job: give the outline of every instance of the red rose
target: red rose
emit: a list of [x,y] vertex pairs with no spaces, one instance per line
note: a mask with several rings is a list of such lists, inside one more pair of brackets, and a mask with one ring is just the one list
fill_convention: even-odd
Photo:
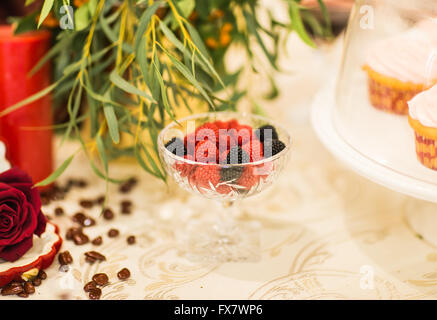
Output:
[[39,236],[45,231],[46,223],[46,219],[41,210],[41,202],[39,192],[33,186],[31,178],[24,172],[17,168],[13,168],[0,174],[0,258],[11,262],[17,260],[27,252],[33,246],[33,233]]

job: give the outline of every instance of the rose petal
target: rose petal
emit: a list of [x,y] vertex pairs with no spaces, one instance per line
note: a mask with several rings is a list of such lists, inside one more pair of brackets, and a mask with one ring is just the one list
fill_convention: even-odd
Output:
[[32,247],[33,243],[33,236],[31,236],[18,243],[14,245],[7,246],[2,248],[0,246],[0,258],[1,258],[8,261],[13,262],[17,260],[21,257]]
[[47,219],[44,214],[40,211],[37,218],[38,218],[37,226],[34,232],[37,236],[41,236],[42,232],[43,234],[46,228],[47,220]]

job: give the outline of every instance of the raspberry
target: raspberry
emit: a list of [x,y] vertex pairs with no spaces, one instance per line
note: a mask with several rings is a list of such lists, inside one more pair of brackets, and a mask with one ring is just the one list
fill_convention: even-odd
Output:
[[230,149],[226,157],[226,164],[237,164],[246,163],[250,162],[250,157],[242,148],[237,146]]
[[250,161],[253,162],[260,160],[263,158],[263,147],[262,143],[258,140],[255,138],[253,136],[251,141],[242,146],[242,148],[249,156],[250,154]]
[[236,132],[235,133],[233,132],[234,136],[235,134],[235,138],[238,142],[238,146],[239,144],[240,146],[247,143],[252,139],[252,135],[253,131],[252,127],[251,127],[247,125],[240,125],[236,128]]
[[184,139],[184,143],[186,148],[186,153],[190,155],[194,155],[195,149],[196,144],[195,133],[191,133],[187,135],[186,135]]
[[165,145],[165,148],[175,155],[177,155],[181,157],[183,157],[186,153],[187,152],[183,141],[180,138],[174,137],[172,139],[168,141]]
[[284,143],[282,141],[278,140],[268,140],[264,142],[264,157],[267,158],[271,157],[277,154],[282,151],[286,147]]
[[263,143],[269,138],[273,140],[277,140],[278,138],[278,134],[276,130],[273,126],[269,125],[265,125],[263,126],[262,126],[256,130],[255,129],[255,134],[259,141]]
[[196,129],[196,140],[198,141],[202,141],[209,140],[216,144],[219,136],[219,129],[215,124],[208,122]]
[[250,189],[255,185],[258,183],[260,177],[253,172],[253,166],[246,166],[241,176],[237,181],[238,185],[243,187],[246,191]]
[[217,126],[218,129],[226,129],[228,128],[228,124],[227,122],[223,122],[223,121],[218,120],[213,123],[213,124]]
[[227,129],[237,129],[240,125],[238,121],[239,120],[233,119],[231,120],[230,120],[226,123],[228,124]]
[[[174,166],[174,167],[179,173],[181,177],[187,177],[193,172],[196,167],[196,165],[188,163],[181,161],[177,161]],[[194,161],[194,159],[191,155],[187,155],[183,158]]]
[[216,144],[211,142],[212,141],[205,140],[207,141],[202,141],[197,144],[196,146],[195,153],[195,157],[196,161],[204,163],[217,163],[218,149],[217,151]]
[[223,185],[217,186],[220,181],[220,176],[219,167],[214,165],[201,165],[196,168],[195,172],[191,175],[190,180],[191,184],[195,187],[202,193],[204,188],[205,189],[211,190],[211,184],[217,192],[223,194],[228,194],[231,190],[230,186]]

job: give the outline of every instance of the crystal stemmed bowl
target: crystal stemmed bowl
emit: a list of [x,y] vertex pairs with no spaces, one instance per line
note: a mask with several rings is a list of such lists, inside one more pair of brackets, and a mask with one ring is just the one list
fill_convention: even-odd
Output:
[[[214,218],[213,222],[195,221],[185,230],[188,236],[186,252],[192,260],[238,261],[256,260],[259,256],[259,227],[250,222],[236,221],[236,217],[239,213],[234,203],[259,193],[272,185],[286,164],[290,153],[291,141],[290,136],[284,128],[271,120],[261,116],[246,113],[226,112],[212,112],[194,115],[172,122],[161,131],[158,138],[158,147],[161,160],[166,171],[180,187],[202,197],[217,200],[224,205],[214,214],[210,208],[208,216]],[[198,157],[187,155],[189,136],[200,141],[198,128],[210,123],[225,122],[236,121],[241,128],[253,129],[249,136],[255,140],[257,128],[274,128],[274,133],[267,132],[261,155],[253,156],[249,150],[250,157],[243,161],[236,154],[236,161],[225,160],[223,154],[228,148],[222,148],[223,140],[225,145],[230,142],[225,139],[217,139],[217,155],[204,161],[198,161]],[[176,138],[186,142],[184,153],[173,152],[167,147]],[[279,140],[282,147],[272,152],[271,140]],[[235,138],[236,144],[243,139]]]

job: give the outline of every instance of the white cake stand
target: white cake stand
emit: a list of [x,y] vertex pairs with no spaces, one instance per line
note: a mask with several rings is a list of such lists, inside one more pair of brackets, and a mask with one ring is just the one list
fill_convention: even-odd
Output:
[[409,127],[406,117],[391,115],[375,109],[370,105],[363,88],[363,95],[357,97],[352,108],[344,114],[339,114],[342,110],[336,107],[335,90],[335,81],[332,81],[321,90],[314,100],[312,107],[312,123],[316,133],[321,141],[331,153],[359,174],[375,182],[393,190],[426,201],[420,206],[407,206],[406,219],[415,232],[433,245],[437,246],[437,171],[430,170],[420,164],[416,158],[415,151],[414,133]]

